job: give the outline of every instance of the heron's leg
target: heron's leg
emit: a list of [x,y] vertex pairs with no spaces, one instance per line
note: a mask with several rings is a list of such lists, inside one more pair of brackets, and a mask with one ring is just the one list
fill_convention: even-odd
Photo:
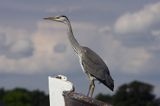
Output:
[[91,87],[92,87],[91,82],[90,80],[90,83],[87,95],[88,97],[90,95]]
[[91,91],[92,85],[92,80],[93,80],[90,74],[87,73],[89,81],[90,81],[90,83],[88,91],[87,96],[89,96]]
[[91,94],[91,98],[93,95],[94,89],[95,87],[94,80],[92,80],[91,83],[91,92],[90,90]]
[[94,82],[94,78],[89,74],[88,73],[88,77],[90,81],[89,89],[87,95],[87,96],[91,96],[92,97],[94,90],[95,86]]

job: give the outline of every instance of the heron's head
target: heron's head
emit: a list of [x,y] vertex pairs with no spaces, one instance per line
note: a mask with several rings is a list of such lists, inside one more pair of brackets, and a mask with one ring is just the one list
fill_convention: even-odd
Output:
[[62,15],[61,16],[49,17],[43,19],[48,20],[55,21],[64,23],[68,22],[68,18],[66,16]]

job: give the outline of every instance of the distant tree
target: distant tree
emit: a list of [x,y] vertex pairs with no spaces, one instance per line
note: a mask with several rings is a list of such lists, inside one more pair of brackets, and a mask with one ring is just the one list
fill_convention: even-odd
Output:
[[138,81],[134,81],[129,84],[125,84],[119,87],[118,91],[117,91],[113,97],[113,102],[114,106],[156,106],[154,102],[154,98],[155,98],[154,94],[152,94],[153,86],[149,84],[143,83]]
[[15,89],[11,91],[6,92],[6,93],[3,98],[3,103],[4,101],[5,106],[31,106],[31,98],[28,91],[24,89],[20,89],[19,88]]
[[4,90],[2,87],[0,90],[0,106],[4,104],[6,104],[3,106],[49,106],[49,96],[47,95],[43,92],[38,90],[31,91],[25,90],[27,89],[18,88],[11,90]]
[[32,97],[32,106],[49,106],[49,96],[44,94],[45,93],[38,90],[34,90],[36,91],[32,91],[31,95]]
[[112,104],[112,96],[110,95],[106,95],[101,93],[99,94],[95,97],[95,98],[102,101],[107,103]]
[[4,88],[0,88],[0,102],[5,94],[5,92]]

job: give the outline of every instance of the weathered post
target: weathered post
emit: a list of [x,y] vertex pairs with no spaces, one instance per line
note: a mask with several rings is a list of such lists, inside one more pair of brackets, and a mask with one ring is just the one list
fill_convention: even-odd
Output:
[[65,106],[109,106],[109,105],[105,103],[98,100],[94,99],[90,97],[88,97],[78,93],[70,92],[66,91],[68,92],[64,92],[64,95],[63,93],[65,100]]

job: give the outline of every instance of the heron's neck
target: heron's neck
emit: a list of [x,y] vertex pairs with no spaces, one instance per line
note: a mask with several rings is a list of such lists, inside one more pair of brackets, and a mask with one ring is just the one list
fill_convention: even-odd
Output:
[[68,30],[67,28],[68,32],[68,37],[71,44],[73,48],[76,53],[80,53],[81,49],[81,47],[77,40],[75,38],[73,34],[72,28],[70,22],[68,20],[67,24],[68,26]]

